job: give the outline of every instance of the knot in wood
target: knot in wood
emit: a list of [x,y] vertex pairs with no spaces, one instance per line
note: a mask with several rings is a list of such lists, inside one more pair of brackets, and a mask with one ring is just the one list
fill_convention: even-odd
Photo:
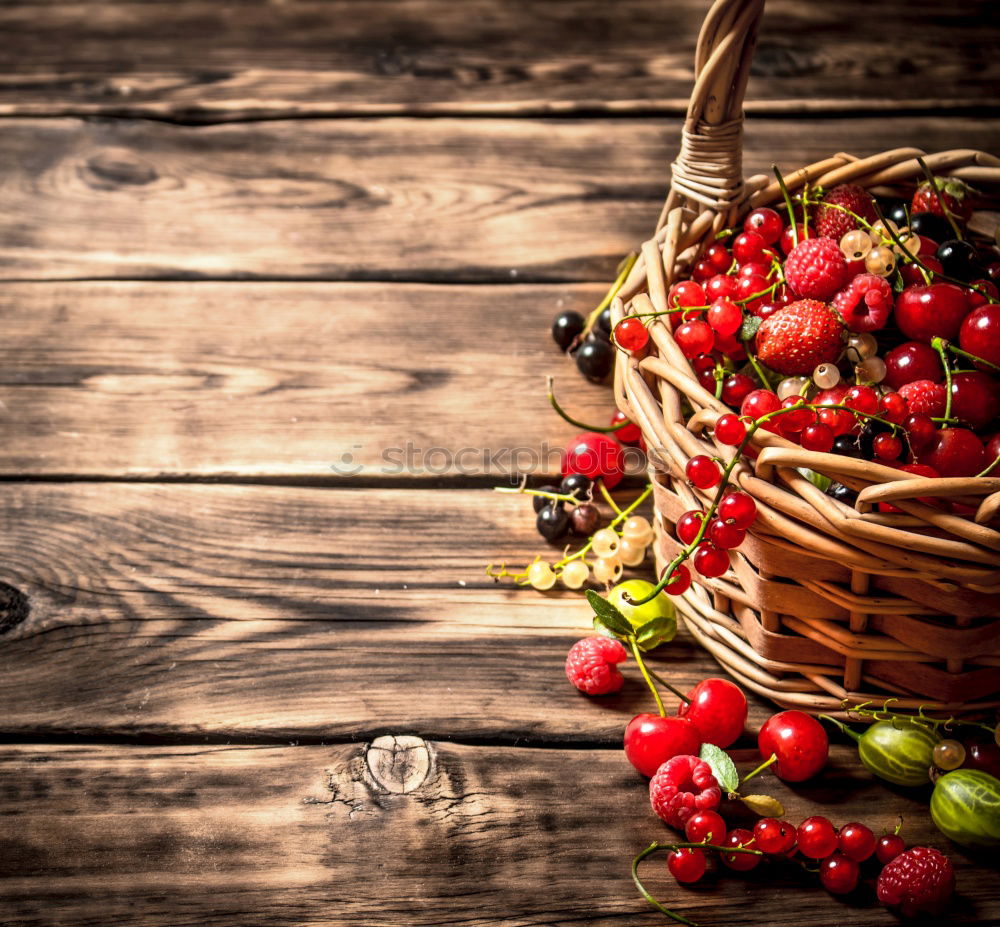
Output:
[[412,792],[419,788],[427,778],[431,768],[431,755],[427,745],[421,738],[413,736],[383,736],[374,740],[367,751],[366,760],[369,771],[375,783],[390,793],[403,794]]
[[15,587],[0,581],[0,634],[5,633],[26,620],[30,613],[30,603],[27,595]]

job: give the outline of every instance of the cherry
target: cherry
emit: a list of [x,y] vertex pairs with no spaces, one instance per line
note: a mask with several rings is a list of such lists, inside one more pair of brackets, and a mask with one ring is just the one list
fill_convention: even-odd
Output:
[[746,531],[717,518],[710,523],[707,533],[708,538],[715,547],[721,550],[731,550],[739,547],[745,539]]
[[749,376],[742,374],[734,374],[723,381],[722,400],[728,405],[735,408],[741,406],[745,398],[756,389],[755,383]]
[[896,301],[895,316],[896,322],[902,333],[911,339],[928,343],[936,336],[951,340],[957,336],[963,321],[970,311],[969,303],[963,290],[958,286],[948,283],[938,283],[927,286],[908,287],[899,294]]
[[819,874],[822,885],[833,894],[848,894],[856,888],[859,880],[859,867],[856,861],[841,853],[835,852],[821,861]]
[[721,242],[713,242],[706,250],[703,255],[703,259],[707,261],[715,267],[718,272],[724,274],[732,268],[733,258],[731,254]]
[[730,522],[736,527],[745,530],[751,526],[756,518],[757,512],[756,504],[753,498],[744,492],[731,492],[724,496],[720,502],[717,510],[719,518],[725,521]]
[[702,878],[706,870],[706,856],[704,850],[693,848],[680,848],[669,853],[667,857],[667,868],[678,882],[685,883],[694,883]]
[[930,345],[915,341],[908,341],[891,350],[885,355],[886,375],[883,381],[886,385],[896,390],[913,381],[926,379],[935,382],[943,381],[943,371],[940,356]]
[[621,446],[606,435],[588,431],[578,436],[567,446],[562,470],[563,474],[580,473],[593,480],[601,478],[608,489],[613,489],[621,480],[624,474],[624,459]]
[[920,414],[914,414],[907,417],[902,425],[907,433],[911,448],[915,451],[919,451],[935,441],[937,434],[937,427],[928,416]]
[[728,831],[724,820],[717,812],[710,810],[703,810],[695,813],[685,824],[685,837],[688,842],[698,843],[705,842],[718,846],[722,845]]
[[[785,228],[780,240],[780,248],[785,255],[789,254],[795,245],[795,240],[791,224]],[[807,226],[800,223],[796,223],[795,228],[797,232],[798,241],[800,242],[805,239],[815,237],[815,233],[811,226]]]
[[695,570],[701,575],[707,578],[713,578],[723,575],[730,567],[729,557],[725,550],[720,550],[710,543],[702,542],[696,550],[692,559]]
[[715,426],[715,437],[722,443],[728,446],[738,446],[746,436],[746,426],[736,414],[728,413],[719,417]]
[[876,849],[876,839],[871,829],[861,823],[851,822],[840,828],[838,835],[838,844],[840,852],[853,861],[860,863],[872,856]]
[[[760,862],[763,857],[748,853],[721,853],[721,861],[730,869],[743,872],[753,870]],[[757,849],[752,831],[742,828],[735,828],[728,833],[721,846],[729,848]]]
[[778,758],[772,767],[779,778],[789,782],[802,782],[816,775],[827,762],[829,744],[827,734],[822,726],[814,717],[797,710],[787,710],[775,714],[764,723],[758,735],[758,746],[761,757],[766,760],[773,754]]
[[689,481],[699,489],[710,489],[718,484],[722,475],[718,463],[706,455],[696,455],[686,462],[685,472]]
[[681,515],[677,521],[675,530],[678,539],[685,545],[691,544],[694,540],[701,528],[705,513],[699,510],[692,510]]
[[703,742],[711,743],[724,749],[736,741],[743,731],[748,711],[746,696],[738,686],[729,680],[711,676],[697,684],[687,695],[689,702],[682,702],[677,711],[678,716],[689,718],[699,730]]
[[732,335],[741,328],[743,317],[742,312],[738,306],[728,298],[717,298],[711,305],[707,313],[707,321],[711,328],[716,332],[723,335]]
[[560,349],[564,351],[568,349],[577,336],[581,334],[585,326],[584,317],[579,313],[571,310],[567,310],[559,314],[552,323],[551,331],[553,339]]
[[970,242],[957,239],[952,239],[943,242],[939,247],[936,253],[936,257],[942,264],[945,272],[948,276],[965,281],[969,281],[982,274],[983,269],[979,263],[975,246]]
[[875,854],[878,861],[884,865],[890,862],[906,850],[906,846],[905,841],[897,834],[886,834],[879,838],[876,845]]
[[974,429],[983,428],[1000,416],[1000,382],[978,371],[956,373],[952,375],[952,399],[951,412],[952,416]]
[[682,595],[691,586],[691,577],[689,569],[684,564],[678,564],[670,574],[670,578],[664,588],[665,592],[671,595]]
[[987,304],[976,309],[963,321],[959,334],[959,343],[962,349],[995,365],[1000,365],[1000,304]]
[[985,452],[982,442],[972,431],[963,428],[947,427],[938,431],[935,442],[929,446],[927,450],[921,452],[920,461],[936,469],[943,477],[962,477],[973,476],[981,472],[989,462],[985,458]]
[[636,715],[627,725],[624,735],[624,750],[626,757],[636,770],[645,776],[652,777],[661,764],[678,755],[697,755],[701,745],[701,739],[697,728],[690,719],[681,717],[664,717],[648,713]]
[[754,826],[754,837],[756,844],[756,848],[770,855],[783,855],[787,853],[795,846],[796,838],[796,830],[785,821],[772,818],[760,818]]
[[759,207],[748,214],[744,221],[743,227],[745,232],[755,232],[760,235],[765,245],[773,245],[781,238],[783,230],[783,223],[779,214],[774,210],[767,207]]
[[735,277],[722,274],[717,274],[708,280],[705,287],[706,301],[710,300],[714,301],[721,298],[735,298],[737,295],[737,282]]
[[978,738],[966,744],[966,756],[964,764],[966,768],[978,769],[1000,779],[1000,748],[994,740],[978,739]]
[[621,444],[633,446],[637,445],[642,436],[640,427],[629,420],[621,410],[616,410],[613,415],[609,423],[612,426],[616,426],[626,422],[630,423],[613,432],[614,436]]
[[643,350],[649,342],[649,332],[641,319],[635,316],[625,317],[615,328],[614,333],[615,340],[620,347],[634,354]]
[[898,459],[902,453],[903,449],[903,444],[901,440],[893,434],[886,433],[882,433],[875,436],[873,440],[873,450],[876,456],[882,460],[889,461],[893,461]]
[[801,431],[801,445],[805,450],[827,453],[832,449],[834,441],[834,431],[827,425],[821,422],[807,426]]
[[996,463],[1000,457],[1000,431],[990,437],[987,441],[985,449],[985,458],[988,464],[992,464],[987,475],[991,475],[995,476],[1000,470],[1000,463]]
[[838,845],[837,833],[830,821],[822,816],[813,816],[808,818],[800,824],[797,830],[797,839],[799,850],[803,855],[813,859],[822,859],[828,856],[836,850]]
[[732,247],[734,257],[739,265],[762,260],[767,243],[758,231],[745,231],[735,237]]
[[1000,291],[993,281],[985,279],[973,280],[966,292],[967,298],[971,307],[976,308],[986,304],[991,301],[996,303],[1000,297]]

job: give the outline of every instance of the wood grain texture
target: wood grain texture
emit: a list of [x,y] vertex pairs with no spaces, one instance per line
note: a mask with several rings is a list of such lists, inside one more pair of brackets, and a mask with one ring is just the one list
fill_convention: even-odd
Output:
[[613,404],[609,388],[584,382],[571,359],[561,356],[548,332],[553,316],[567,307],[586,313],[600,300],[606,286],[455,286],[270,283],[60,283],[51,285],[13,284],[0,287],[0,310],[6,335],[0,342],[0,421],[5,439],[0,450],[0,473],[60,476],[297,476],[334,483],[343,476],[368,481],[457,479],[505,482],[509,473],[558,473],[558,449],[580,430],[564,423],[548,406],[544,376],[553,373],[568,405],[585,421],[606,424]]
[[[601,124],[583,121],[410,119],[281,121],[241,125],[190,127],[127,120],[11,119],[0,134],[0,157],[6,167],[0,205],[0,279],[157,278],[404,279],[426,281],[521,281],[610,280],[621,257],[649,235],[664,197],[669,165],[679,146],[679,122],[623,119]],[[928,149],[968,146],[1000,151],[1000,120],[889,117],[865,120],[751,120],[744,161],[747,173],[769,171],[774,161],[791,170],[849,146],[857,156],[916,142]]]
[[[7,825],[0,839],[0,901],[8,927],[35,925],[183,927],[213,923],[268,925],[272,927],[437,925],[660,925],[666,921],[637,895],[627,870],[632,857],[652,840],[673,835],[649,810],[646,785],[617,751],[497,748],[387,738],[372,744],[270,748],[232,747],[18,746],[0,749],[0,811]],[[667,876],[661,855],[643,868],[648,886],[669,904],[700,924],[797,924],[890,927],[899,921],[873,902],[870,888],[844,900],[830,896],[795,866],[765,866],[749,876],[727,873],[694,889],[681,889]],[[766,773],[758,784],[782,800],[792,821],[823,810],[839,825],[860,818],[877,830],[891,829],[902,812],[908,841],[951,847],[930,824],[923,792],[893,794],[858,767],[852,747],[836,747],[821,784],[789,789]],[[996,924],[1000,915],[1000,885],[959,850],[950,850],[956,865],[958,889],[948,924]],[[749,824],[749,815],[729,804],[730,823]],[[756,762],[752,750],[735,755],[744,771]]]
[[[29,614],[0,638],[0,732],[23,734],[294,739],[305,737],[363,738],[373,733],[413,733],[421,736],[614,743],[622,736],[621,711],[630,716],[649,700],[638,675],[619,697],[589,701],[565,681],[563,665],[570,644],[592,630],[590,612],[578,593],[548,594],[492,583],[484,566],[500,554],[521,565],[548,549],[537,535],[529,501],[484,490],[343,490],[248,486],[71,484],[8,484],[0,497],[0,579],[28,598]],[[686,637],[654,658],[678,685],[692,685],[715,665]]]
[[[91,0],[39,4],[21,1],[0,5],[0,31],[7,39],[0,53],[0,114],[117,114],[208,121],[291,114],[372,113],[517,113],[657,110],[683,113],[692,83],[693,50],[707,0],[620,0],[612,6],[591,0],[552,3],[426,0],[217,3],[205,0],[158,3]],[[988,0],[949,4],[887,0],[874,9],[862,0],[825,4],[770,0],[765,16],[748,95],[750,111],[811,111],[835,108],[893,111],[906,106],[997,105],[1000,39]]]

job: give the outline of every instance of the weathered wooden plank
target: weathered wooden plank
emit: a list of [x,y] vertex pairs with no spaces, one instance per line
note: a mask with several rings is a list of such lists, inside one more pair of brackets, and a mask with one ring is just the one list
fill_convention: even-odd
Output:
[[[0,900],[9,927],[48,925],[196,925],[212,922],[281,925],[521,925],[659,925],[666,921],[637,895],[628,873],[631,858],[652,840],[673,835],[650,811],[644,782],[617,751],[496,748],[387,738],[374,744],[269,748],[235,747],[11,746],[0,749],[0,812],[7,823],[0,838]],[[765,773],[760,787],[780,797],[792,821],[823,811],[837,824],[861,819],[877,830],[892,828],[903,813],[907,840],[946,848],[956,863],[958,891],[949,924],[997,923],[1000,916],[1000,881],[935,832],[921,794],[890,792],[860,769],[853,748],[837,747],[821,782],[790,790]],[[680,912],[702,924],[761,924],[762,913],[772,924],[891,925],[898,921],[865,892],[843,901],[831,897],[795,865],[764,866],[750,877],[727,873],[693,890],[680,888],[666,874],[661,857],[643,869],[649,887]],[[734,807],[726,813],[733,825],[749,823],[748,813]],[[754,758],[748,749],[736,755],[747,770]]]
[[[212,120],[291,114],[445,112],[569,112],[599,109],[683,111],[691,88],[693,47],[708,0],[619,0],[613,7],[591,0],[539,4],[490,0],[404,0],[221,4],[203,0],[157,3],[86,0],[82,2],[7,3],[0,6],[0,32],[8,39],[0,51],[0,114],[104,113]],[[769,0],[748,95],[750,110],[808,110],[838,107],[892,111],[905,106],[996,105],[1000,38],[988,0],[972,0],[959,5],[891,0],[879,4],[877,14],[862,0],[825,4]],[[883,42],[885,27],[891,27],[893,42]]]
[[[536,534],[528,500],[479,490],[341,490],[279,487],[91,484],[8,484],[0,496],[0,580],[28,598],[28,613],[17,612],[18,598],[7,596],[3,624],[23,619],[0,638],[0,731],[214,737],[362,737],[374,732],[413,732],[424,736],[616,742],[623,723],[607,706],[633,713],[650,701],[637,675],[621,696],[595,702],[578,695],[562,674],[565,654],[573,640],[591,632],[589,610],[579,593],[548,594],[496,585],[485,574],[486,562],[505,556],[518,565],[550,550]],[[686,687],[715,669],[711,660],[685,637],[658,657],[664,672]]]
[[0,455],[0,474],[147,476],[168,475],[229,476],[293,475],[336,482],[342,475],[369,480],[493,477],[499,484],[518,471],[559,472],[558,450],[578,431],[552,412],[545,395],[545,375],[554,374],[567,402],[583,420],[606,424],[614,403],[608,388],[586,383],[570,359],[562,357],[547,332],[552,318],[564,307],[586,312],[600,300],[606,286],[455,286],[269,283],[63,283],[47,285],[13,284],[0,287],[4,337],[0,342],[0,421],[4,438]]
[[[187,127],[149,122],[11,119],[0,136],[0,161],[4,167],[0,220],[0,279],[136,277],[381,279],[503,281],[609,279],[620,257],[650,233],[664,193],[668,166],[679,144],[679,124],[627,119],[608,122],[421,119],[280,121],[245,125]],[[863,120],[754,120],[748,125],[746,171],[769,171],[774,159],[789,170],[849,146],[859,156],[914,141],[929,149],[966,146],[1000,150],[1000,120],[898,117]]]

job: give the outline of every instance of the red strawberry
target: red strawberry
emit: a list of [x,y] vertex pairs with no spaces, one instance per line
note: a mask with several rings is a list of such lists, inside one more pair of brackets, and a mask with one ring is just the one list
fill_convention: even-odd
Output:
[[[874,207],[874,198],[863,188],[854,184],[842,184],[831,189],[817,206],[814,217],[817,235],[830,238],[837,242],[848,232],[860,227],[855,215],[872,224],[878,219]],[[824,208],[824,204],[831,204],[831,207]]]
[[828,238],[813,238],[802,241],[792,249],[784,264],[785,277],[788,284],[797,295],[803,298],[826,301],[847,284],[850,274],[847,261],[836,242]]
[[938,180],[937,184],[940,194],[936,193],[929,180],[922,183],[915,193],[911,203],[911,213],[932,213],[939,216],[945,216],[945,209],[961,222],[967,222],[972,213],[972,202],[967,185],[958,180]]
[[792,303],[774,313],[761,324],[756,336],[757,353],[760,361],[775,371],[787,375],[811,374],[819,363],[836,361],[842,348],[844,327],[836,313],[825,303],[812,299],[803,299]]

